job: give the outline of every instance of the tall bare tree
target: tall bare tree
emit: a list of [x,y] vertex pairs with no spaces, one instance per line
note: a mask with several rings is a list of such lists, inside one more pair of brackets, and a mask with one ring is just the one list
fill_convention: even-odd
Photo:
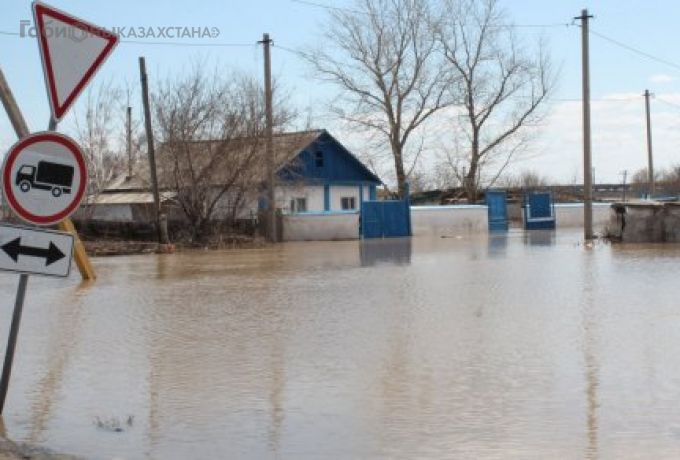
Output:
[[332,9],[330,22],[324,41],[324,48],[304,54],[320,78],[333,83],[340,88],[342,96],[334,102],[333,109],[340,117],[354,125],[379,134],[389,145],[400,196],[404,194],[404,186],[419,157],[423,144],[408,142],[417,134],[417,130],[434,114],[451,103],[450,91],[450,72],[443,69],[441,53],[437,53],[437,43],[429,25],[431,21],[428,0],[357,0],[353,9]]
[[534,55],[517,39],[505,13],[498,5],[497,0],[443,0],[443,9],[433,26],[450,71],[457,77],[454,92],[460,95],[463,107],[459,116],[460,123],[454,148],[448,154],[449,163],[464,185],[469,200],[476,200],[483,168],[497,168],[491,173],[493,182],[518,153],[523,151],[529,132],[526,128],[536,123],[544,113],[541,109],[554,84],[555,79],[549,59],[541,42]]

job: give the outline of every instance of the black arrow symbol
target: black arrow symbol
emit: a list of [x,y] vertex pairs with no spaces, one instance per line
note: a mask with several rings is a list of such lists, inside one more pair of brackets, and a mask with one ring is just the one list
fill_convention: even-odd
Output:
[[2,248],[5,253],[17,263],[19,255],[34,257],[44,258],[46,267],[58,261],[65,257],[64,253],[51,241],[47,249],[25,246],[21,246],[21,236],[3,245]]

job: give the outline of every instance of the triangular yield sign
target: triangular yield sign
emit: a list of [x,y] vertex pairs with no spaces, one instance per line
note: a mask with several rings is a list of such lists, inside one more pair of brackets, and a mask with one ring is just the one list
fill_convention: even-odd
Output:
[[53,118],[58,121],[62,118],[118,43],[119,37],[106,30],[37,1],[33,5],[34,18],[50,104]]

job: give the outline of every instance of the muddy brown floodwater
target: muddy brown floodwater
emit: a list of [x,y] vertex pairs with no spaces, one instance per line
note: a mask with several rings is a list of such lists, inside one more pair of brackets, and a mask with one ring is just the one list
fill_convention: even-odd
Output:
[[[81,285],[76,272],[66,281],[31,277],[5,418],[7,438],[91,459],[197,459],[522,458],[676,458],[680,457],[680,246],[582,246],[579,233],[513,233],[491,237],[282,244],[274,248],[95,259],[99,280],[92,286]],[[0,344],[4,347],[18,275],[0,274]]]

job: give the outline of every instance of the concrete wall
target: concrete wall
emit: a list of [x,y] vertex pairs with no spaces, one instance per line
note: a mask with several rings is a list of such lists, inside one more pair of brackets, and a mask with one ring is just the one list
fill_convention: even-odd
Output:
[[[560,203],[555,205],[556,224],[557,229],[566,228],[582,228],[584,224],[584,207],[583,203]],[[610,215],[610,210],[611,204],[607,203],[593,203],[593,228],[595,232],[603,232],[609,223]]]
[[[487,206],[481,205],[454,205],[450,206],[411,206],[413,236],[426,235],[454,235],[464,233],[479,233],[488,231],[488,213]],[[555,205],[555,210],[557,229],[566,228],[576,228],[583,227],[583,203],[563,203]],[[610,216],[610,204],[604,203],[593,203],[593,224],[595,232],[604,232],[608,224]]]
[[465,233],[484,233],[488,231],[488,224],[487,207],[482,205],[452,205],[448,206],[411,206],[412,230],[414,236],[450,236]]
[[283,215],[283,241],[316,241],[357,239],[359,236],[359,212],[352,212],[348,213],[321,214],[305,214]]
[[666,242],[675,243],[680,242],[680,203],[667,203],[650,202],[646,203],[637,203],[617,204],[610,209],[610,222],[608,228],[608,236],[626,242],[642,243],[647,242]]

